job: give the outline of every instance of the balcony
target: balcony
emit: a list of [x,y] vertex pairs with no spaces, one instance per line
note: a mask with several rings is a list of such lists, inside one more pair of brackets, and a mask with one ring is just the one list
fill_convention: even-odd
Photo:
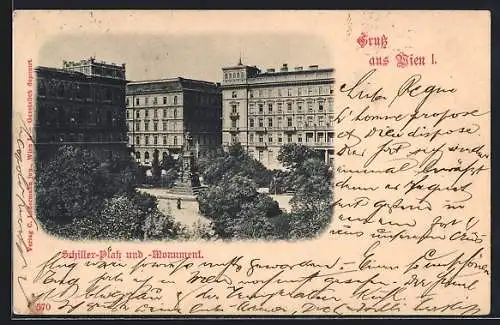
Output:
[[230,127],[229,130],[230,133],[237,133],[239,132],[239,128],[237,127]]
[[262,133],[267,132],[267,128],[265,127],[258,126],[258,127],[253,128],[253,131]]
[[288,126],[284,127],[284,132],[288,133],[292,133],[297,131],[297,128],[293,126]]
[[232,112],[229,114],[230,118],[234,120],[239,119],[239,113],[237,112]]
[[263,149],[267,148],[267,143],[265,142],[255,142],[250,145],[253,145],[257,148],[261,148]]
[[333,130],[333,127],[327,124],[328,125],[316,125],[315,128],[317,130],[325,130],[323,131]]

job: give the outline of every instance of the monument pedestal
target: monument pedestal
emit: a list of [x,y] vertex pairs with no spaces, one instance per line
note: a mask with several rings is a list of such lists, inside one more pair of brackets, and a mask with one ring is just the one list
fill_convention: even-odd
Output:
[[193,186],[193,177],[194,155],[190,149],[189,142],[190,140],[189,135],[186,135],[186,143],[184,152],[182,158],[182,169],[180,178],[171,189],[171,192],[175,194],[194,196],[198,193],[199,186]]

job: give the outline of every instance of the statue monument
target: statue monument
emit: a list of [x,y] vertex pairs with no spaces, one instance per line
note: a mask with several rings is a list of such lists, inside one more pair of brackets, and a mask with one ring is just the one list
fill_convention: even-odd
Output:
[[191,196],[194,200],[195,195],[198,185],[194,180],[196,177],[194,173],[194,154],[192,151],[192,138],[190,134],[186,132],[184,140],[182,155],[182,165],[180,173],[180,177],[178,181],[171,190],[174,194],[180,194],[186,196]]

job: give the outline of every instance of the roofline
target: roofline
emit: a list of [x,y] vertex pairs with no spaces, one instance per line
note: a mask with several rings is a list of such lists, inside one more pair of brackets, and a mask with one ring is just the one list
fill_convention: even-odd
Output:
[[202,80],[192,79],[181,77],[173,77],[175,78],[157,79],[148,80],[132,81],[128,82],[127,85],[138,85],[152,83],[160,83],[164,82],[181,81],[179,82],[185,81],[199,83],[209,85],[214,85],[221,84],[218,82],[214,82]]

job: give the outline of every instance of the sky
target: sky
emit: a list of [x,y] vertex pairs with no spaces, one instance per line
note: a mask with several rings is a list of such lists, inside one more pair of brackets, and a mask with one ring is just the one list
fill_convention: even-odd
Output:
[[291,70],[296,66],[318,65],[322,67],[333,67],[332,56],[328,48],[320,38],[305,34],[247,34],[239,36],[234,34],[212,34],[187,36],[143,34],[118,34],[112,35],[104,34],[60,35],[46,42],[40,50],[39,65],[60,68],[63,60],[76,61],[94,56],[98,60],[120,64],[126,63],[126,78],[132,81],[181,77],[217,82],[222,80],[222,67],[236,65],[241,54],[243,64],[254,65],[264,70],[268,68],[279,68],[286,62]]

